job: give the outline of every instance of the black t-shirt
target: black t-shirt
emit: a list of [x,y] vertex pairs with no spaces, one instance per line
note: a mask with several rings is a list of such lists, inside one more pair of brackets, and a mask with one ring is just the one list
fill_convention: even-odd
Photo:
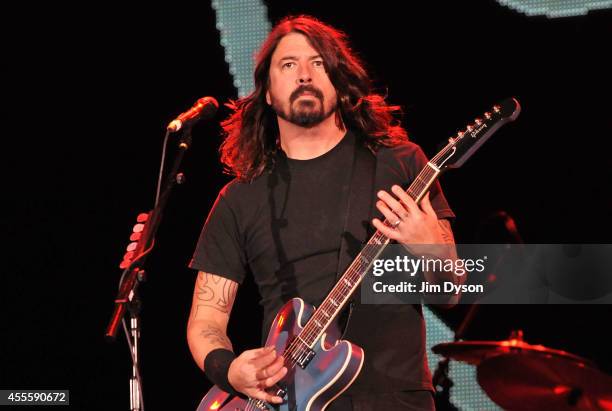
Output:
[[[249,183],[233,180],[221,190],[204,226],[190,268],[215,274],[241,283],[248,273],[252,274],[260,292],[264,315],[263,332],[265,336],[276,313],[290,298],[299,297],[311,305],[319,305],[336,280],[341,239],[345,221],[342,217],[347,206],[355,146],[361,140],[353,133],[348,131],[344,138],[328,152],[314,159],[304,160],[288,159],[281,150],[271,172],[266,172]],[[356,304],[344,337],[365,349],[364,367],[348,392],[361,392],[368,390],[379,392],[418,389],[431,389],[431,379],[425,356],[425,329],[420,305],[366,305]],[[406,188],[427,163],[426,157],[417,144],[408,143],[392,148],[380,148],[376,155],[376,174],[375,189],[390,190],[391,185],[396,184]],[[454,218],[437,182],[431,188],[430,199],[438,218]]]

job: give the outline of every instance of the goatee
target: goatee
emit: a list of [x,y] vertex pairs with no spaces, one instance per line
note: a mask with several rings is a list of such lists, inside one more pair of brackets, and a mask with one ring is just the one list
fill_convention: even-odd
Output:
[[[289,122],[304,128],[311,128],[319,124],[330,116],[336,108],[334,103],[327,113],[324,108],[324,98],[322,92],[312,86],[304,86],[294,91],[291,95],[289,101],[289,112],[284,111],[276,100],[272,98],[272,107],[278,116]],[[317,101],[311,99],[303,99],[296,102],[300,96],[304,95],[307,92],[319,102],[317,108]]]

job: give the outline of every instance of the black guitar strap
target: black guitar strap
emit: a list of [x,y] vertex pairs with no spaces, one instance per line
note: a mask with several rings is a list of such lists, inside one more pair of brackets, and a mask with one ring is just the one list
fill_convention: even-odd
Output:
[[[344,217],[344,225],[340,248],[336,279],[336,283],[363,247],[372,231],[370,220],[372,211],[376,170],[376,156],[364,146],[360,137],[356,136],[355,147],[347,205]],[[341,314],[337,322],[344,334],[346,330],[354,304],[354,299],[359,298],[358,291],[351,298],[348,305]]]

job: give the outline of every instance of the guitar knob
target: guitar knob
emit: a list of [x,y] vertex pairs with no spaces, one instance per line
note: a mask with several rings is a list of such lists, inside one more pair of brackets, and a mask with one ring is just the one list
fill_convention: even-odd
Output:
[[492,117],[491,113],[487,112],[485,112],[484,115],[487,120],[490,120]]

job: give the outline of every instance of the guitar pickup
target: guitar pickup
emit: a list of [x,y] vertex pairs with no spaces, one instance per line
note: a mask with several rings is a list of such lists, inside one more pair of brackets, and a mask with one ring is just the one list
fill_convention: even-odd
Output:
[[315,355],[315,351],[309,348],[305,348],[307,350],[300,354],[300,355],[297,359],[297,365],[298,365],[303,369],[307,368],[306,367]]

